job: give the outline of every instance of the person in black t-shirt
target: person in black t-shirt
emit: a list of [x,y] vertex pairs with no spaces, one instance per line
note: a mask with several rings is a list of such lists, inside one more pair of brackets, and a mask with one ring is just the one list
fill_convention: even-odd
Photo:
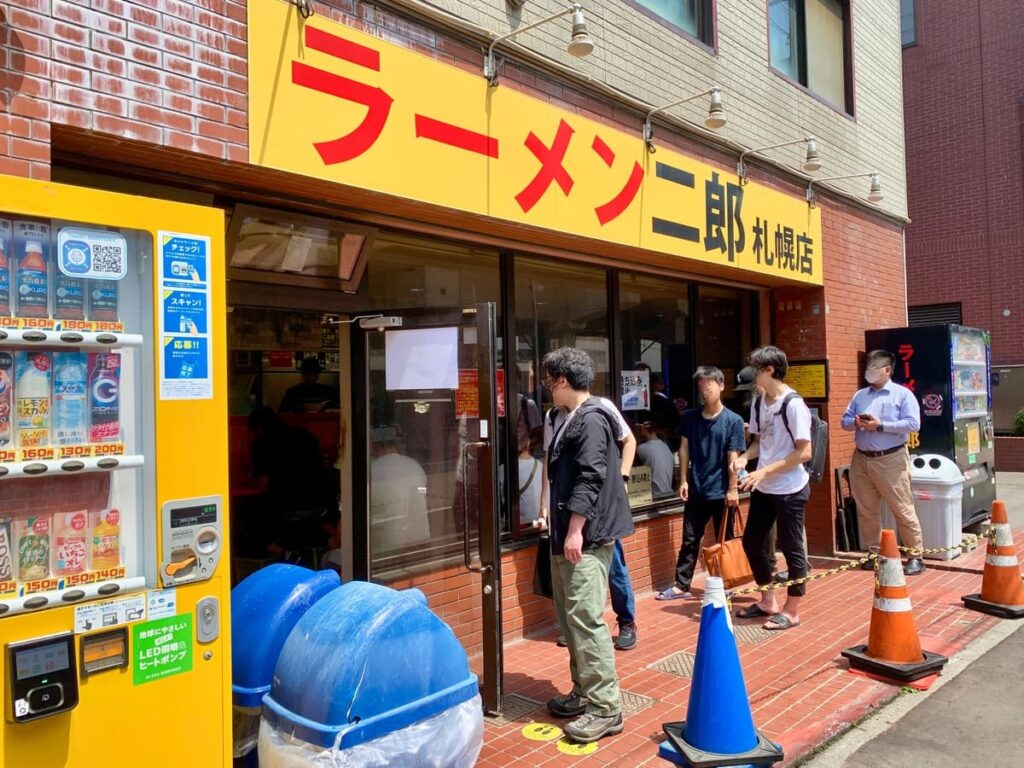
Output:
[[675,582],[656,597],[660,600],[691,598],[690,588],[700,545],[708,520],[713,518],[716,530],[720,527],[725,507],[738,505],[737,476],[733,465],[736,458],[746,447],[741,416],[724,407],[721,399],[724,388],[724,376],[721,370],[712,366],[700,366],[694,375],[703,407],[683,412],[679,427],[680,499],[685,502],[683,537],[677,560]]
[[282,413],[305,413],[336,409],[340,406],[337,389],[318,382],[321,371],[319,360],[314,357],[303,358],[300,368],[302,382],[291,387],[286,391],[279,406],[278,411]]

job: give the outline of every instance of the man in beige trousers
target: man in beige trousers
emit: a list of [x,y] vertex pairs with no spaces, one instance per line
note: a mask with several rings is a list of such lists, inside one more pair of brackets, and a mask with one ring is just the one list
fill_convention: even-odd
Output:
[[[909,434],[920,430],[920,409],[915,393],[891,380],[895,356],[884,349],[867,353],[865,379],[869,386],[860,390],[855,394],[842,418],[843,430],[855,431],[856,449],[850,467],[850,485],[857,508],[862,547],[878,546],[881,537],[880,502],[883,498],[895,518],[901,542],[912,551],[903,571],[908,575],[918,575],[925,569],[920,555],[923,546],[921,529],[914,505],[910,482],[909,457],[906,445]],[[874,567],[869,560],[865,567]]]

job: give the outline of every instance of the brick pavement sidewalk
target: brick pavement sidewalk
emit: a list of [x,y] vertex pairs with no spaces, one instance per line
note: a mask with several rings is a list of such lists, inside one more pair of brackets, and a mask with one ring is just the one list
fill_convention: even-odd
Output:
[[[601,740],[590,755],[565,755],[554,741],[531,741],[523,735],[523,727],[532,723],[564,724],[549,714],[543,704],[553,695],[570,691],[567,651],[554,645],[555,631],[505,646],[505,712],[503,717],[486,719],[484,746],[478,764],[482,768],[518,766],[669,766],[656,755],[663,722],[685,719],[700,613],[699,601],[655,601],[653,592],[636,595],[640,643],[635,650],[616,653],[625,717],[624,733]],[[761,630],[762,621],[734,620],[742,666],[756,726],[784,746],[787,766],[899,693],[899,687],[849,672],[840,650],[867,641],[873,593],[873,574],[856,569],[810,583],[801,607],[801,626],[778,633]],[[979,591],[985,552],[983,540],[977,549],[948,562],[928,560],[925,574],[907,579],[923,648],[950,656],[994,626],[1000,619],[963,609],[961,595]],[[831,567],[840,562],[811,558],[815,569]],[[1024,532],[1014,533],[1019,552],[1024,553]],[[736,607],[753,601],[752,596],[736,600]],[[610,611],[605,620],[615,621]]]

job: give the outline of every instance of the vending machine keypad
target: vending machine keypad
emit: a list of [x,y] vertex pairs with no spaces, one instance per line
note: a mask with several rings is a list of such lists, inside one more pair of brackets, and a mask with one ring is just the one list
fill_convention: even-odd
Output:
[[206,580],[212,577],[219,562],[223,546],[222,505],[221,496],[206,497],[169,501],[163,505],[162,523],[163,537],[160,576],[162,583],[167,586]]

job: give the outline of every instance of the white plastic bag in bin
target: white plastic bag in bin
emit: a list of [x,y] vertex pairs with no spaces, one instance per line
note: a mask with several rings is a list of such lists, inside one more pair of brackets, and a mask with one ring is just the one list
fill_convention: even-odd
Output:
[[477,696],[431,717],[376,739],[345,749],[325,749],[293,738],[276,730],[264,720],[260,722],[259,741],[259,768],[473,768],[483,745],[483,718],[481,697]]

